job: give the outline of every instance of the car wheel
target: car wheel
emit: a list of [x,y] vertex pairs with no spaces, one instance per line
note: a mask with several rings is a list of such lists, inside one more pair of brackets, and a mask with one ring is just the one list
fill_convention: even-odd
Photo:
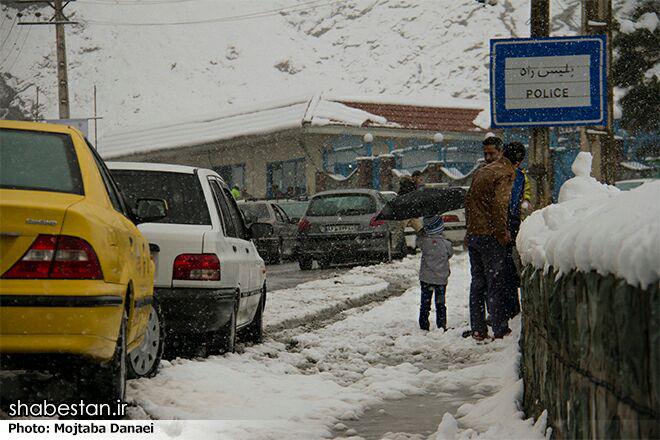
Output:
[[245,340],[252,343],[257,344],[263,342],[263,316],[265,300],[266,290],[264,286],[262,293],[262,297],[259,303],[258,308],[252,321],[248,326],[245,331]]
[[88,371],[88,379],[85,384],[88,388],[88,394],[93,395],[93,401],[101,403],[102,402],[116,404],[117,400],[124,401],[126,391],[127,369],[126,336],[127,317],[124,311],[121,322],[115,352],[111,360],[101,364],[95,365],[91,365]]
[[140,346],[131,352],[128,356],[128,378],[149,377],[153,377],[156,373],[158,369],[164,348],[164,333],[159,305],[154,298],[150,313],[146,331],[144,338]]
[[237,304],[236,302],[232,308],[231,316],[229,320],[222,328],[217,331],[210,333],[207,348],[208,354],[212,354],[233,353],[235,350],[237,318]]
[[311,270],[312,268],[313,263],[313,259],[312,259],[308,257],[300,256],[298,260],[299,265],[300,269],[304,271]]

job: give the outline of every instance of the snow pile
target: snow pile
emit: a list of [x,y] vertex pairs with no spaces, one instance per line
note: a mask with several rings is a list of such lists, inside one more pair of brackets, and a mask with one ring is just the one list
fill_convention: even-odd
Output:
[[380,294],[390,286],[390,281],[396,281],[401,284],[408,285],[418,276],[414,265],[410,262],[414,261],[410,257],[400,261],[372,266],[354,268],[347,273],[325,279],[307,282],[288,289],[282,289],[269,293],[268,311],[265,317],[265,325],[268,330],[273,330],[305,322],[311,319],[336,313],[353,304]]
[[585,272],[596,270],[600,275],[612,274],[624,279],[630,284],[644,288],[660,279],[660,203],[660,181],[652,181],[630,191],[620,191],[616,188],[598,183],[590,174],[592,157],[590,153],[580,152],[571,168],[576,176],[565,183],[560,190],[559,202],[535,212],[523,222],[517,242],[522,262],[547,271],[551,267],[563,274],[575,269]]

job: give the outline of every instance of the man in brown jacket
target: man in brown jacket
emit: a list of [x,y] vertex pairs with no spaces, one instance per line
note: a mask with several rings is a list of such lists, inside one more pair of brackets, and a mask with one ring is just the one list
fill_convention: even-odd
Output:
[[471,336],[479,341],[485,339],[488,333],[485,317],[485,309],[486,303],[491,317],[494,338],[502,338],[510,332],[505,309],[506,279],[505,265],[507,253],[507,244],[512,240],[507,227],[508,208],[515,171],[512,162],[516,151],[508,143],[504,148],[502,157],[478,170],[475,174],[466,198],[467,243],[471,267],[470,310]]

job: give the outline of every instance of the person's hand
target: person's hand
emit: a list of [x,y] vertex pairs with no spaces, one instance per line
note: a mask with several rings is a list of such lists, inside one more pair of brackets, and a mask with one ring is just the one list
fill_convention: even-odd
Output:
[[503,246],[507,246],[511,241],[511,235],[509,231],[507,230],[504,236],[501,236],[497,237],[498,242]]
[[531,205],[529,201],[528,200],[524,200],[521,205],[521,209],[526,212],[529,212],[531,209]]

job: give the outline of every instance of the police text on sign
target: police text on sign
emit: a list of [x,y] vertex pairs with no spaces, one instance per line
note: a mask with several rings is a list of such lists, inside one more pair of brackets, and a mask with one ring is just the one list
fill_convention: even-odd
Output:
[[505,92],[507,109],[570,107],[590,106],[590,80],[589,76],[590,60],[588,55],[574,55],[571,56],[507,58],[505,62]]

